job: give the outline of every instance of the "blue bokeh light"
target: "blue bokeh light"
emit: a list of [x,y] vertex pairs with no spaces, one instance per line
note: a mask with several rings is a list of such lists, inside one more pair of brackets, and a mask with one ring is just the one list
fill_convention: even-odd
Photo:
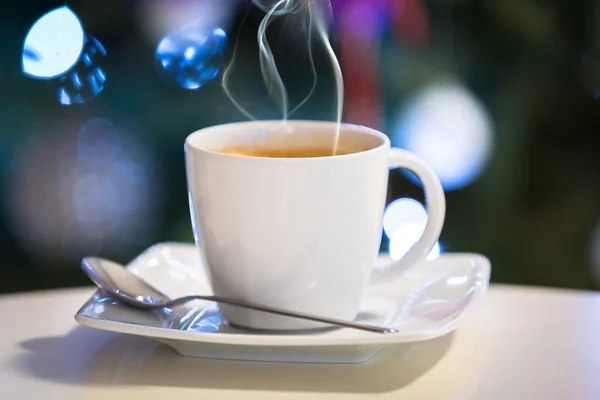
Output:
[[165,36],[158,44],[155,57],[157,73],[165,83],[191,90],[198,89],[218,76],[223,66],[224,51],[227,43],[227,36],[224,30],[218,27],[207,29],[201,21],[196,21],[175,30]]
[[99,240],[116,234],[116,230],[123,229],[123,224],[138,216],[144,204],[149,184],[147,175],[143,167],[124,146],[124,134],[109,120],[96,117],[88,120],[78,132],[76,144],[77,172],[74,176],[71,192],[74,217],[81,229],[85,230],[87,236]]
[[122,149],[122,139],[120,130],[110,121],[103,118],[96,117],[88,120],[79,131],[76,146],[77,157],[81,163],[90,166],[101,166],[115,161],[120,157]]
[[83,28],[78,18],[69,7],[63,6],[50,11],[38,19],[31,27],[25,38],[22,57],[23,72],[30,77],[38,79],[50,79],[62,75],[76,64],[83,49],[85,37]]
[[102,60],[106,55],[106,51],[100,42],[93,37],[89,37],[86,42],[79,62],[67,73],[62,76],[59,81],[58,98],[59,102],[64,105],[81,104],[89,101],[93,99],[103,90],[106,79],[106,75],[100,64]]
[[59,103],[66,105],[81,104],[92,100],[103,90],[106,79],[106,75],[100,64],[107,53],[101,43],[95,37],[86,37],[84,30],[79,19],[69,7],[63,6],[50,11],[38,19],[30,29],[25,39],[22,56],[23,70],[24,74],[36,79],[54,80],[58,85],[57,96]]

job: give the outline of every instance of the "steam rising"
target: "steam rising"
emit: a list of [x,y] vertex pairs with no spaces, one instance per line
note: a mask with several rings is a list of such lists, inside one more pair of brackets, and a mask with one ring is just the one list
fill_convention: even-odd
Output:
[[[259,58],[262,77],[270,95],[281,110],[283,123],[287,120],[289,116],[305,104],[314,92],[317,82],[317,75],[312,52],[312,41],[315,34],[319,40],[323,44],[332,64],[336,87],[336,119],[337,125],[333,150],[333,154],[337,152],[339,133],[343,109],[343,81],[341,68],[334,51],[329,41],[325,16],[325,10],[331,15],[331,6],[328,0],[253,0],[254,4],[266,13],[257,31],[257,39],[259,47]],[[267,38],[267,31],[270,25],[278,18],[285,15],[291,18],[307,18],[307,47],[312,77],[312,85],[307,95],[291,111],[287,91],[278,69],[277,64]],[[236,53],[235,49],[231,61],[223,73],[222,86],[226,94],[237,108],[250,119],[258,122],[256,118],[236,100],[229,85],[229,81],[235,65]]]
[[293,12],[293,5],[296,4],[296,6],[301,2],[297,0],[283,0],[285,1],[277,0],[252,0],[254,5],[262,10],[266,13],[273,10],[275,15],[283,15],[289,12]]

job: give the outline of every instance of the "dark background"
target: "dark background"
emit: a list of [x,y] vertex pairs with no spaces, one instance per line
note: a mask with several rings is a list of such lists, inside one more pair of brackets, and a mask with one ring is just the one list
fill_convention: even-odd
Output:
[[[342,61],[349,110],[344,120],[379,127],[393,139],[396,117],[418,92],[441,79],[451,79],[486,110],[492,132],[493,151],[477,177],[464,187],[447,191],[447,222],[440,241],[444,251],[480,252],[492,260],[494,282],[597,289],[600,266],[600,5],[597,1],[467,0],[397,0],[408,10],[385,16],[375,13],[379,35],[367,45],[358,40],[369,19],[356,19],[354,32],[340,24],[352,11],[352,1],[334,1],[334,22],[329,28],[334,49],[346,51]],[[103,91],[83,104],[63,105],[57,101],[58,80],[39,80],[23,74],[22,54],[25,37],[37,18],[64,3],[37,0],[18,5],[0,15],[0,178],[0,293],[88,284],[79,267],[80,258],[94,253],[125,263],[151,244],[161,241],[192,241],[184,171],[183,142],[187,134],[206,126],[246,119],[224,95],[218,78],[193,91],[167,84],[157,75],[155,53],[159,39],[182,24],[203,17],[202,1],[69,1],[68,6],[77,14],[86,33],[98,39],[107,51],[101,63],[107,78]],[[256,30],[264,14],[248,1],[220,0],[226,7],[229,22],[220,24],[230,38],[224,60],[229,61],[237,44],[236,67],[231,84],[244,105],[260,119],[282,116],[269,99],[258,69]],[[293,104],[302,99],[312,82],[303,34],[304,25],[292,18],[274,23],[269,37]],[[314,55],[319,80],[314,95],[293,118],[334,119],[334,85],[330,65],[322,46],[315,44]],[[390,201],[403,195],[423,200],[419,187],[395,170],[390,177]],[[115,130],[82,144],[82,129],[92,117],[114,124]],[[163,10],[177,6],[184,10],[174,22],[161,24],[148,16],[151,5]],[[361,92],[368,101],[375,92],[380,111],[361,113]],[[114,160],[110,165],[89,162],[81,157],[83,147],[88,157]],[[372,1],[373,9],[386,1]]]

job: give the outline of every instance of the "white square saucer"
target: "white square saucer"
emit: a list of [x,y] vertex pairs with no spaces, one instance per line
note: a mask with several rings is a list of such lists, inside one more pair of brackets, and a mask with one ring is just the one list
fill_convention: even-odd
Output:
[[[357,320],[369,323],[395,327],[399,333],[383,335],[344,328],[280,333],[250,331],[232,327],[223,320],[215,303],[198,301],[168,309],[153,311],[142,311],[120,304],[102,291],[98,291],[76,312],[75,319],[80,324],[99,329],[147,337],[169,345],[182,355],[195,357],[282,362],[355,363],[365,362],[389,346],[426,340],[442,336],[456,329],[460,321],[460,316],[489,286],[491,264],[485,256],[467,253],[447,253],[436,259],[425,261],[411,268],[395,280],[374,279],[381,275],[380,267],[389,264],[389,256],[382,255],[378,258],[373,280],[366,290]],[[153,246],[145,251],[129,264],[127,268],[167,295],[174,297],[192,294],[212,294],[211,288],[195,245],[180,243],[162,243]]]

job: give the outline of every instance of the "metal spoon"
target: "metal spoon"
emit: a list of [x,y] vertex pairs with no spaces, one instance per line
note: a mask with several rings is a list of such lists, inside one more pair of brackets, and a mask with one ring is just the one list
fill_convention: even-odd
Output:
[[211,295],[193,295],[172,299],[154,288],[142,279],[135,275],[119,264],[105,259],[93,257],[87,257],[82,260],[81,267],[84,272],[98,287],[129,306],[141,309],[155,309],[173,306],[195,300],[206,300],[273,314],[312,321],[337,326],[384,334],[397,333],[396,329],[325,317],[271,307],[234,299]]

